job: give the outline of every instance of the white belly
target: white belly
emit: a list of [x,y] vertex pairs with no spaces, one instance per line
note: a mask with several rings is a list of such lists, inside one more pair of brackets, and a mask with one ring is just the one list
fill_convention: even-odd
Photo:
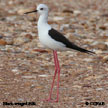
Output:
[[42,44],[47,48],[49,48],[53,50],[66,50],[66,49],[65,45],[60,42],[58,42],[53,39],[48,35],[46,34],[48,33],[45,33],[42,35],[43,34],[39,35],[39,39],[41,43]]
[[39,39],[42,45],[43,43],[43,46],[46,46],[44,47],[49,48],[53,50],[66,50],[66,49],[65,45],[60,42],[58,42],[51,38],[48,34],[48,32],[51,28],[51,26],[45,23],[46,24],[42,24],[38,23],[38,31]]

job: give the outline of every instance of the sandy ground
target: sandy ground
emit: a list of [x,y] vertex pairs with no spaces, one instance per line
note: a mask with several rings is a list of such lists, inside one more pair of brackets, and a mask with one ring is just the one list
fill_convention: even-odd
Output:
[[[108,46],[108,1],[106,0],[45,0],[0,0],[0,108],[20,108],[20,105],[13,105],[4,106],[2,102],[15,102],[19,103],[28,102],[34,102],[37,104],[33,106],[24,105],[23,108],[108,108]],[[32,14],[27,15],[23,15],[24,12],[34,9],[36,5],[42,3],[46,3],[50,8],[49,19],[49,23],[56,29],[62,32],[65,36],[78,45],[89,50],[96,52],[96,55],[89,55],[74,51],[58,52],[60,63],[61,68],[60,91],[60,95],[59,102],[55,103],[43,102],[42,100],[48,97],[51,85],[54,72],[54,65],[52,51],[45,48],[46,51],[38,51],[35,49],[44,49],[42,45],[39,43],[37,33],[37,23],[38,15]],[[86,105],[85,102],[104,102],[106,105]],[[56,98],[56,83],[53,92],[53,98]]]

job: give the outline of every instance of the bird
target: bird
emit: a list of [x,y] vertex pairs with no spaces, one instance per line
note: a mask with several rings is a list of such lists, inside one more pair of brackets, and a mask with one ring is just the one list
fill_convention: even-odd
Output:
[[[39,4],[35,10],[28,12],[23,13],[25,14],[34,13],[34,12],[39,14],[39,17],[37,25],[39,39],[41,44],[43,44],[43,46],[52,50],[53,50],[54,61],[55,65],[55,72],[54,74],[51,88],[48,99],[46,99],[46,101],[51,102],[58,102],[59,100],[59,90],[60,74],[60,67],[58,58],[57,51],[69,51],[76,50],[84,53],[91,54],[95,54],[95,52],[87,50],[78,46],[65,37],[64,35],[53,28],[52,29],[51,25],[48,24],[48,17],[49,9],[47,5],[45,4]],[[54,85],[55,79],[57,74],[58,74],[57,83],[57,96],[55,100],[52,99],[52,92]]]

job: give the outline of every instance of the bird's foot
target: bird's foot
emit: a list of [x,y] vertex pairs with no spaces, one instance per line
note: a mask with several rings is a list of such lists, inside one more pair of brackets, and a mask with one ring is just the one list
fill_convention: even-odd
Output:
[[50,98],[46,99],[45,99],[42,101],[49,102],[58,102],[58,99],[54,100],[53,100]]

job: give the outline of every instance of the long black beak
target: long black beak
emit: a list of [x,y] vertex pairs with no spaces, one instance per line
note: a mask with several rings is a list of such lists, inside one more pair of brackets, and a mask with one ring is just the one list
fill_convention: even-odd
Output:
[[37,10],[34,10],[34,11],[23,13],[26,14],[37,12]]

